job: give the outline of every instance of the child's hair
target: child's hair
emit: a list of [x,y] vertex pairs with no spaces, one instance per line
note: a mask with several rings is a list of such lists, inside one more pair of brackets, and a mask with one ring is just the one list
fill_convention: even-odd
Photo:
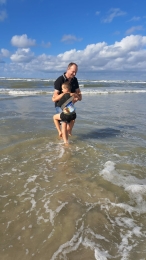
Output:
[[71,86],[69,82],[67,82],[69,81],[65,82],[62,84],[62,88],[63,86],[66,90],[67,88],[70,93],[71,91]]

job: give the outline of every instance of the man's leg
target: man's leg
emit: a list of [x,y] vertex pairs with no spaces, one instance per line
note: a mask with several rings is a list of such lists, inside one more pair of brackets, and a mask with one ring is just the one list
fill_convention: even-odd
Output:
[[70,135],[72,135],[72,131],[75,121],[76,120],[74,120],[70,121],[70,122],[67,126],[68,135],[72,136]]

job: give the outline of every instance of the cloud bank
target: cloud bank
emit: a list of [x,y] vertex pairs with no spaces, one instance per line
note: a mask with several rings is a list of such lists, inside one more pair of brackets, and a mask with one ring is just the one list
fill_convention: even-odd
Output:
[[[19,47],[15,52],[10,54],[8,50],[2,48],[0,54],[1,70],[3,74],[7,72],[7,76],[11,76],[19,73],[21,75],[25,74],[37,76],[38,72],[41,73],[46,73],[63,72],[66,68],[68,64],[72,61],[76,62],[78,64],[80,72],[91,72],[114,71],[112,72],[123,71],[127,72],[136,71],[146,71],[146,36],[134,35],[127,36],[120,41],[116,41],[113,45],[109,45],[105,42],[100,42],[93,44],[87,45],[85,49],[81,50],[72,49],[63,53],[58,54],[57,56],[49,55],[43,53],[40,55],[36,56],[31,50],[28,46],[34,46],[36,43],[36,41],[28,38],[26,34],[21,36],[13,36],[11,42],[13,46]],[[8,58],[11,60],[8,63]]]

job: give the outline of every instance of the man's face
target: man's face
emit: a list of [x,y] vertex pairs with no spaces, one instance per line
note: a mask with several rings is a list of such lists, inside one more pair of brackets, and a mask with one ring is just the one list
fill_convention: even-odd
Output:
[[68,78],[72,78],[76,76],[77,71],[77,67],[74,65],[73,65],[69,68],[68,68],[67,72]]

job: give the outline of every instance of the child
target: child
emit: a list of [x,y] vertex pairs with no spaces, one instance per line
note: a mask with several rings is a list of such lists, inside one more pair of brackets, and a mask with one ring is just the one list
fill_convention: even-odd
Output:
[[[62,111],[60,114],[55,114],[53,117],[54,123],[58,131],[59,135],[59,137],[63,137],[64,143],[67,144],[68,144],[68,133],[67,124],[70,124],[70,129],[72,129],[72,127],[76,118],[76,114],[75,109],[73,104],[77,101],[78,97],[78,95],[74,93],[71,93],[71,90],[69,82],[66,82],[62,84],[62,92],[59,96],[59,99],[58,106],[61,107]],[[59,124],[60,119],[62,122],[62,131],[61,133],[60,126],[60,122]],[[55,99],[53,96],[52,100],[55,101]]]

